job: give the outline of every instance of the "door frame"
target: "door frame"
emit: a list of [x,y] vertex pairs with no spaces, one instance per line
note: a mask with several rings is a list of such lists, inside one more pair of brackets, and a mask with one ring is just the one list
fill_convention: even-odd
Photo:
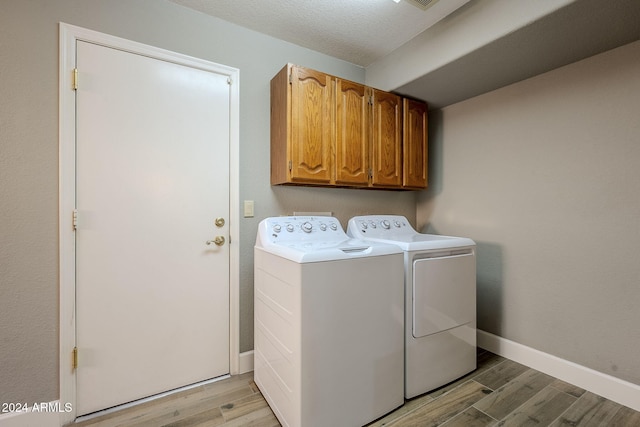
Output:
[[61,424],[71,423],[76,417],[76,374],[72,366],[73,350],[76,345],[75,290],[76,285],[75,268],[75,232],[73,226],[73,213],[75,208],[76,150],[76,95],[73,86],[73,72],[76,62],[76,41],[84,41],[124,51],[228,76],[230,86],[229,197],[229,233],[230,239],[229,282],[229,346],[230,350],[229,359],[230,374],[238,374],[240,369],[239,336],[239,244],[239,180],[239,70],[234,68],[83,28],[60,22],[59,31],[59,222],[59,372],[60,402],[71,403],[73,410],[61,414]]

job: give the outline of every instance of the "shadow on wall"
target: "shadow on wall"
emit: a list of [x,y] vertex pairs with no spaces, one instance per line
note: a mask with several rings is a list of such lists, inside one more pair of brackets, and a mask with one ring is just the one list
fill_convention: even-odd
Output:
[[497,244],[489,242],[480,242],[476,241],[477,285],[477,328],[502,337],[503,298],[504,294],[503,273],[503,250],[501,246]]
[[427,187],[428,197],[434,197],[442,192],[443,144],[442,126],[443,116],[442,110],[434,110],[428,112],[428,189]]

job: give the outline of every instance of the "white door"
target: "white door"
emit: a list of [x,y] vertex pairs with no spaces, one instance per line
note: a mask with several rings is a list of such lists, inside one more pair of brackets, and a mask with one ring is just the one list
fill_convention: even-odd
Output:
[[[77,41],[78,88],[77,93],[77,126],[76,205],[78,213],[76,237],[76,341],[78,349],[77,388],[77,415],[82,415],[218,376],[229,372],[229,260],[228,237],[229,201],[229,109],[230,89],[226,76],[86,42]],[[220,246],[204,242],[223,236],[227,241]],[[225,225],[216,226],[215,218],[224,218]]]

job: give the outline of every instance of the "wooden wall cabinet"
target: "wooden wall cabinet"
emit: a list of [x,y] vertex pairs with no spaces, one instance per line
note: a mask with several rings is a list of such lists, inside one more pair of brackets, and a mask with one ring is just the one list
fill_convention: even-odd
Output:
[[410,188],[423,189],[427,187],[428,153],[428,128],[427,105],[423,102],[413,100],[405,98],[403,100],[403,188]]
[[402,184],[402,101],[400,96],[394,94],[373,89],[372,104],[372,136],[371,185],[375,187],[385,187],[400,188]]
[[[288,63],[271,81],[271,184],[310,185],[391,189],[417,189],[426,188],[426,104],[405,99],[395,94],[381,91],[353,82]],[[417,160],[408,157],[418,155]],[[405,110],[410,113],[410,118],[405,114]]]
[[371,133],[369,123],[370,107],[369,109],[370,90],[364,85],[336,78],[336,127],[335,150],[335,181],[337,185],[368,186],[369,182],[369,146]]

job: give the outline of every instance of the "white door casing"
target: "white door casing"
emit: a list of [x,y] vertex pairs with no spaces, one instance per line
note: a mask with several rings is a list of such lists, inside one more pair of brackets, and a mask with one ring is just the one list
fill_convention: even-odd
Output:
[[[78,278],[75,271],[76,266],[74,258],[75,253],[74,234],[71,220],[75,202],[75,193],[78,192],[80,198],[92,198],[90,190],[83,190],[84,179],[76,186],[74,166],[76,161],[75,148],[75,128],[78,124],[75,116],[76,102],[73,90],[71,77],[77,60],[76,45],[81,49],[89,46],[94,50],[113,56],[124,58],[133,58],[142,62],[136,65],[135,69],[145,68],[145,64],[162,62],[164,77],[175,79],[177,75],[187,73],[188,77],[185,81],[190,85],[202,83],[206,85],[206,78],[223,79],[225,88],[228,93],[228,98],[225,102],[230,108],[228,114],[223,120],[229,123],[229,133],[225,136],[229,141],[229,146],[216,154],[216,158],[211,162],[212,172],[216,169],[216,164],[222,162],[221,170],[226,170],[227,164],[230,170],[229,177],[229,184],[225,185],[229,191],[220,197],[229,199],[229,215],[225,226],[218,230],[213,224],[213,220],[216,213],[206,212],[208,230],[188,231],[188,227],[177,227],[179,233],[173,234],[169,230],[159,237],[156,232],[149,230],[138,231],[138,235],[145,237],[135,239],[137,243],[118,248],[116,246],[125,240],[117,238],[132,234],[133,229],[126,230],[132,221],[127,217],[137,215],[136,205],[140,197],[131,197],[127,200],[114,200],[127,206],[119,206],[101,219],[84,210],[81,202],[79,206],[78,230],[91,230],[88,235],[93,232],[92,227],[106,218],[121,220],[125,223],[108,225],[119,229],[110,237],[115,245],[112,253],[132,251],[132,255],[136,253],[134,246],[139,244],[138,253],[142,250],[150,259],[138,259],[132,265],[148,263],[145,270],[150,276],[157,275],[147,279],[140,278],[136,281],[147,284],[143,286],[152,286],[158,283],[162,276],[167,276],[167,271],[150,272],[156,257],[175,245],[176,239],[181,239],[186,234],[192,233],[187,240],[198,240],[194,247],[176,247],[178,253],[191,251],[191,255],[201,259],[208,263],[222,252],[229,251],[228,255],[230,260],[227,270],[230,276],[229,298],[224,298],[230,302],[229,327],[222,335],[228,338],[229,348],[224,347],[228,355],[229,369],[231,373],[237,373],[238,367],[238,265],[238,250],[237,245],[227,244],[219,248],[214,245],[206,246],[205,241],[211,239],[216,235],[237,236],[238,214],[237,210],[238,202],[237,186],[238,156],[237,146],[238,130],[238,74],[237,70],[139,44],[79,28],[61,24],[61,33],[60,108],[61,112],[60,117],[60,223],[61,278],[60,325],[60,379],[61,389],[60,394],[61,402],[69,402],[73,404],[74,412],[64,415],[62,422],[72,421],[77,414],[77,401],[75,382],[81,379],[71,367],[71,355],[73,348],[76,344],[75,335],[77,326],[74,312],[77,308],[79,318],[84,314],[83,310],[88,309],[93,312],[100,309],[99,298],[106,302],[111,298],[111,304],[105,304],[105,308],[112,304],[120,297],[117,292],[109,296],[102,296],[94,300],[94,307],[76,306],[75,285],[76,279],[80,279],[89,271],[99,271],[99,267],[93,266],[87,269],[78,268]],[[102,164],[105,168],[105,174],[110,169],[122,179],[113,188],[105,187],[100,189],[101,193],[114,193],[116,188],[121,187],[127,184],[134,186],[134,191],[140,190],[141,194],[153,195],[151,199],[147,198],[146,203],[157,203],[156,209],[169,212],[165,220],[180,222],[184,225],[184,221],[195,222],[202,222],[203,218],[189,218],[185,216],[180,217],[179,212],[184,210],[184,206],[168,206],[167,202],[172,200],[170,192],[180,190],[179,185],[175,186],[171,185],[170,169],[158,169],[147,171],[146,181],[129,177],[120,176],[121,172],[110,166],[109,152],[92,152],[88,157],[95,156],[101,158],[90,167],[95,168]],[[192,163],[193,159],[186,158],[180,159],[181,153],[189,150],[169,152],[163,149],[153,151],[151,147],[130,147],[132,155],[124,163],[123,168],[133,171],[142,163],[154,165],[183,162]],[[173,340],[182,335],[179,330],[173,329],[170,321],[164,325],[167,343],[170,347],[172,341],[178,346],[185,344]],[[178,301],[171,293],[170,286],[166,286],[162,291],[156,287],[152,289],[141,289],[147,293],[151,290],[157,298]],[[140,120],[149,120],[153,123],[153,116],[146,113],[139,112],[134,117],[130,117],[133,128],[139,128]],[[161,114],[176,114],[170,110],[176,106],[162,104],[171,104],[158,95],[153,97],[153,102],[157,102],[160,108],[170,108]],[[155,308],[148,306],[140,311],[139,315],[144,318],[158,317],[159,312],[153,313]],[[80,347],[80,366],[84,363],[90,364],[95,362],[90,350],[83,355]],[[198,196],[181,197],[176,204],[195,204]],[[108,249],[104,247],[104,241],[95,241],[93,249],[97,255]],[[190,126],[187,122],[186,128],[179,129],[179,135],[173,135],[174,139],[181,135],[188,137],[188,141],[193,141],[193,136],[186,135]],[[90,74],[85,75],[86,80],[82,82],[83,71],[80,71],[80,85],[92,85]],[[101,175],[96,171],[90,172],[84,172],[80,164],[78,174],[92,177]],[[128,324],[134,330],[135,318],[125,319],[123,324],[118,327],[124,327]],[[153,138],[152,144],[156,143],[168,132],[169,127]],[[105,136],[113,142],[120,139],[117,135]],[[209,176],[209,181],[220,179],[213,173]],[[94,128],[100,125],[99,119],[89,125]],[[189,373],[178,381],[190,381]],[[108,316],[111,309],[104,309],[103,317]],[[91,101],[101,103],[100,99],[85,98]],[[141,85],[147,88],[142,90],[153,90],[153,86]],[[175,171],[174,179],[182,174],[178,171]],[[152,387],[164,387],[167,385],[153,384]],[[114,91],[101,95],[111,97]],[[177,276],[169,280],[178,281],[182,280]],[[84,132],[81,123],[78,134]],[[153,352],[159,353],[161,348],[154,348]],[[195,311],[206,311],[204,306]],[[212,153],[206,153],[202,155],[211,157]],[[82,297],[82,289],[78,288],[80,296]],[[116,343],[111,345],[122,345],[122,341]],[[229,78],[232,86],[226,85]],[[108,209],[108,203],[101,208]],[[204,79],[204,82],[197,83],[199,79]],[[126,121],[125,115],[119,119]],[[206,205],[207,201],[202,201],[201,205]],[[122,270],[114,274],[122,275]],[[95,62],[94,58],[86,64]],[[145,245],[149,245],[148,250],[144,249]],[[135,52],[142,55],[130,55]],[[79,247],[85,247],[81,241]],[[86,337],[94,333],[84,335],[86,342]],[[103,134],[101,130],[95,134]],[[125,355],[126,350],[119,353]],[[83,331],[78,331],[80,337]],[[187,348],[181,351],[189,352]],[[114,352],[110,357],[116,357]],[[87,411],[81,408],[82,413]],[[187,142],[181,141],[180,145]],[[90,223],[97,220],[96,224]],[[175,257],[176,253],[169,256]],[[178,309],[174,306],[171,310]],[[205,185],[211,185],[211,181]],[[191,334],[182,334],[187,336]]]

